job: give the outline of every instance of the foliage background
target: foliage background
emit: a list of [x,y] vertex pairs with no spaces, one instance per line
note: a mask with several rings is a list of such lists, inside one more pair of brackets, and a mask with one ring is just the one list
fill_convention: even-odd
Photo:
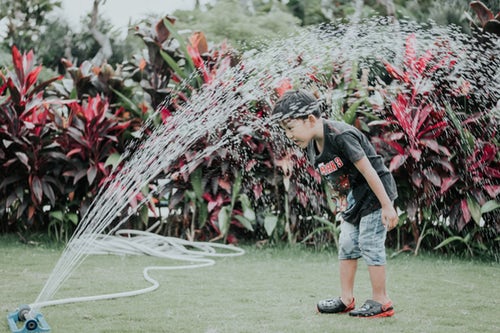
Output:
[[[456,24],[466,33],[473,34],[464,13],[474,16],[467,1],[451,1],[444,4],[433,1],[267,1],[244,1],[218,0],[213,7],[175,12],[175,30],[160,24],[162,15],[143,18],[134,24],[127,38],[121,40],[117,31],[96,11],[83,20],[89,29],[75,34],[63,20],[51,19],[49,14],[59,2],[24,0],[19,2],[1,1],[0,8],[9,24],[1,45],[2,75],[2,174],[0,185],[2,196],[0,213],[3,233],[17,231],[25,235],[33,231],[44,231],[63,241],[70,235],[104,180],[117,165],[118,159],[139,128],[149,119],[153,125],[166,120],[189,96],[192,90],[201,88],[200,81],[194,82],[191,88],[172,98],[170,87],[181,78],[200,72],[203,80],[226,59],[237,65],[238,53],[265,46],[291,31],[326,22],[331,18],[349,19],[355,12],[367,17],[378,15],[406,16],[418,21],[434,20],[441,25]],[[285,240],[292,243],[300,240],[321,248],[335,243],[339,225],[332,223],[337,208],[328,199],[327,190],[315,184],[313,171],[290,189],[283,187],[289,181],[283,161],[266,139],[266,132],[253,134],[240,150],[258,156],[252,179],[265,179],[262,190],[278,194],[271,202],[278,202],[277,211],[286,212],[279,214],[262,209],[267,202],[259,202],[258,191],[236,173],[227,172],[230,159],[223,153],[208,164],[200,165],[197,171],[183,175],[167,189],[168,203],[162,196],[141,209],[128,225],[143,229],[149,224],[148,207],[167,203],[173,212],[181,213],[168,215],[166,227],[158,232],[196,239],[221,239],[235,243],[239,238],[277,242]],[[480,195],[461,198],[456,212],[465,216],[457,226],[440,223],[444,211],[411,210],[406,201],[399,206],[406,208],[396,235],[391,236],[389,241],[397,250],[418,252],[420,247],[448,252],[485,255],[498,259],[499,242],[498,235],[498,192],[493,191],[490,199]],[[498,170],[498,135],[481,141],[478,129],[486,122],[498,123],[487,115],[499,110],[493,99],[492,104],[481,110],[481,121],[475,122],[463,115],[470,128],[455,123],[453,135],[473,142],[471,150],[456,159],[459,165],[489,146],[488,169]],[[473,182],[489,177],[488,184],[498,186],[498,177],[491,173],[482,172],[477,179],[465,179],[460,191],[477,187]],[[106,47],[91,30],[96,30],[106,37],[113,52],[105,61],[95,62],[96,55]],[[299,200],[310,188],[301,187],[308,183],[317,194],[318,202]],[[351,80],[355,91],[364,90],[360,78],[344,78],[343,83]],[[408,199],[420,191],[409,183],[402,197]],[[304,160],[296,155],[287,157],[293,162],[289,168],[298,168]],[[268,109],[256,100],[256,107],[247,113],[267,113]],[[446,149],[461,151],[460,142],[446,142]],[[362,127],[364,120],[359,114],[350,120]],[[385,108],[384,120],[395,116],[394,110]],[[484,1],[495,12],[499,11],[496,1]],[[463,194],[457,193],[450,197],[454,205]],[[206,179],[216,179],[219,185],[214,188]],[[244,115],[235,121],[234,128],[246,119]],[[182,47],[190,35],[190,41],[191,49]],[[432,187],[433,178],[422,176]],[[476,212],[488,202],[488,210]],[[405,168],[400,179],[408,179]],[[349,110],[352,102],[346,101],[345,110]],[[362,4],[362,9],[359,13],[354,6]],[[393,157],[394,151],[386,150],[387,155]],[[391,134],[402,129],[396,125]],[[10,50],[14,44],[20,53]],[[160,116],[151,116],[159,108]],[[379,137],[380,142],[388,142],[387,138]],[[102,137],[109,141],[101,145]],[[436,158],[431,152],[426,158]],[[169,96],[168,104],[161,103]],[[327,220],[319,213],[326,212]]]

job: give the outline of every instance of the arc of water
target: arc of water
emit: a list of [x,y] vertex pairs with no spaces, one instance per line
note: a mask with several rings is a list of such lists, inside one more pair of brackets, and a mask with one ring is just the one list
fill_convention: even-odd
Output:
[[[211,108],[198,119],[193,119],[189,117],[178,117],[170,127],[175,126],[182,131],[191,135],[183,135],[184,140],[180,142],[176,136],[180,130],[174,131],[161,127],[155,131],[132,157],[125,167],[97,196],[75,233],[70,240],[66,248],[43,289],[35,302],[39,304],[53,296],[74,270],[87,256],[90,251],[87,250],[104,231],[128,205],[130,198],[136,197],[144,186],[154,179],[162,170],[166,170],[169,165],[208,131],[212,129],[216,124],[209,124],[211,118],[225,121],[224,114],[217,114],[217,108]],[[210,154],[214,150],[225,144],[227,138],[223,138],[218,145],[209,147],[199,154],[199,159]],[[84,238],[86,242],[76,242]],[[206,130],[200,130],[204,125]],[[144,203],[144,199],[137,207]],[[199,105],[203,106],[203,100]]]

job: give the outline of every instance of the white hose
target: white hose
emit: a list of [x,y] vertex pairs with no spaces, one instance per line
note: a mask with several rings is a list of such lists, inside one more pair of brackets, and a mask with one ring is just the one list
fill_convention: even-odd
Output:
[[[110,299],[134,296],[154,291],[159,287],[159,283],[149,275],[149,272],[155,270],[168,270],[191,269],[215,265],[215,260],[206,257],[218,257],[239,256],[245,253],[243,249],[234,246],[215,243],[203,242],[193,242],[173,237],[161,236],[148,231],[128,230],[123,230],[117,231],[115,235],[103,235],[94,240],[82,247],[80,242],[88,242],[83,236],[68,243],[69,251],[74,247],[88,249],[88,254],[107,254],[130,255],[148,255],[160,258],[170,259],[191,262],[186,265],[164,266],[148,266],[143,269],[143,275],[145,280],[152,284],[151,286],[141,289],[123,292],[91,296],[68,298],[35,303],[28,305],[33,309],[38,309],[42,307],[62,304]],[[218,253],[216,249],[224,250],[226,251]]]

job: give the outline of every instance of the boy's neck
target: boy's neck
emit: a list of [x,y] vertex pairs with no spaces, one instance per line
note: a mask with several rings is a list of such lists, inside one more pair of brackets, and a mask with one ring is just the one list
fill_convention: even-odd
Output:
[[316,125],[317,126],[316,130],[316,134],[313,139],[314,143],[314,145],[319,154],[323,153],[324,145],[324,132],[323,119],[320,118]]

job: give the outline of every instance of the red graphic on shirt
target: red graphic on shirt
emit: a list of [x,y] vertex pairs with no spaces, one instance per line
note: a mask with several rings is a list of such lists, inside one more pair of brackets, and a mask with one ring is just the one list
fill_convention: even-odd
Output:
[[327,175],[331,173],[336,171],[344,165],[342,161],[339,157],[335,157],[333,160],[325,164],[326,163],[320,163],[318,166],[321,175]]
[[[350,184],[348,175],[343,173],[339,171],[339,172],[333,175],[327,177],[333,189],[342,194],[346,194],[350,188]],[[335,157],[334,159],[327,163],[322,163],[318,164],[318,168],[321,175],[326,176],[331,174],[343,167],[344,165],[343,161],[339,157]]]

